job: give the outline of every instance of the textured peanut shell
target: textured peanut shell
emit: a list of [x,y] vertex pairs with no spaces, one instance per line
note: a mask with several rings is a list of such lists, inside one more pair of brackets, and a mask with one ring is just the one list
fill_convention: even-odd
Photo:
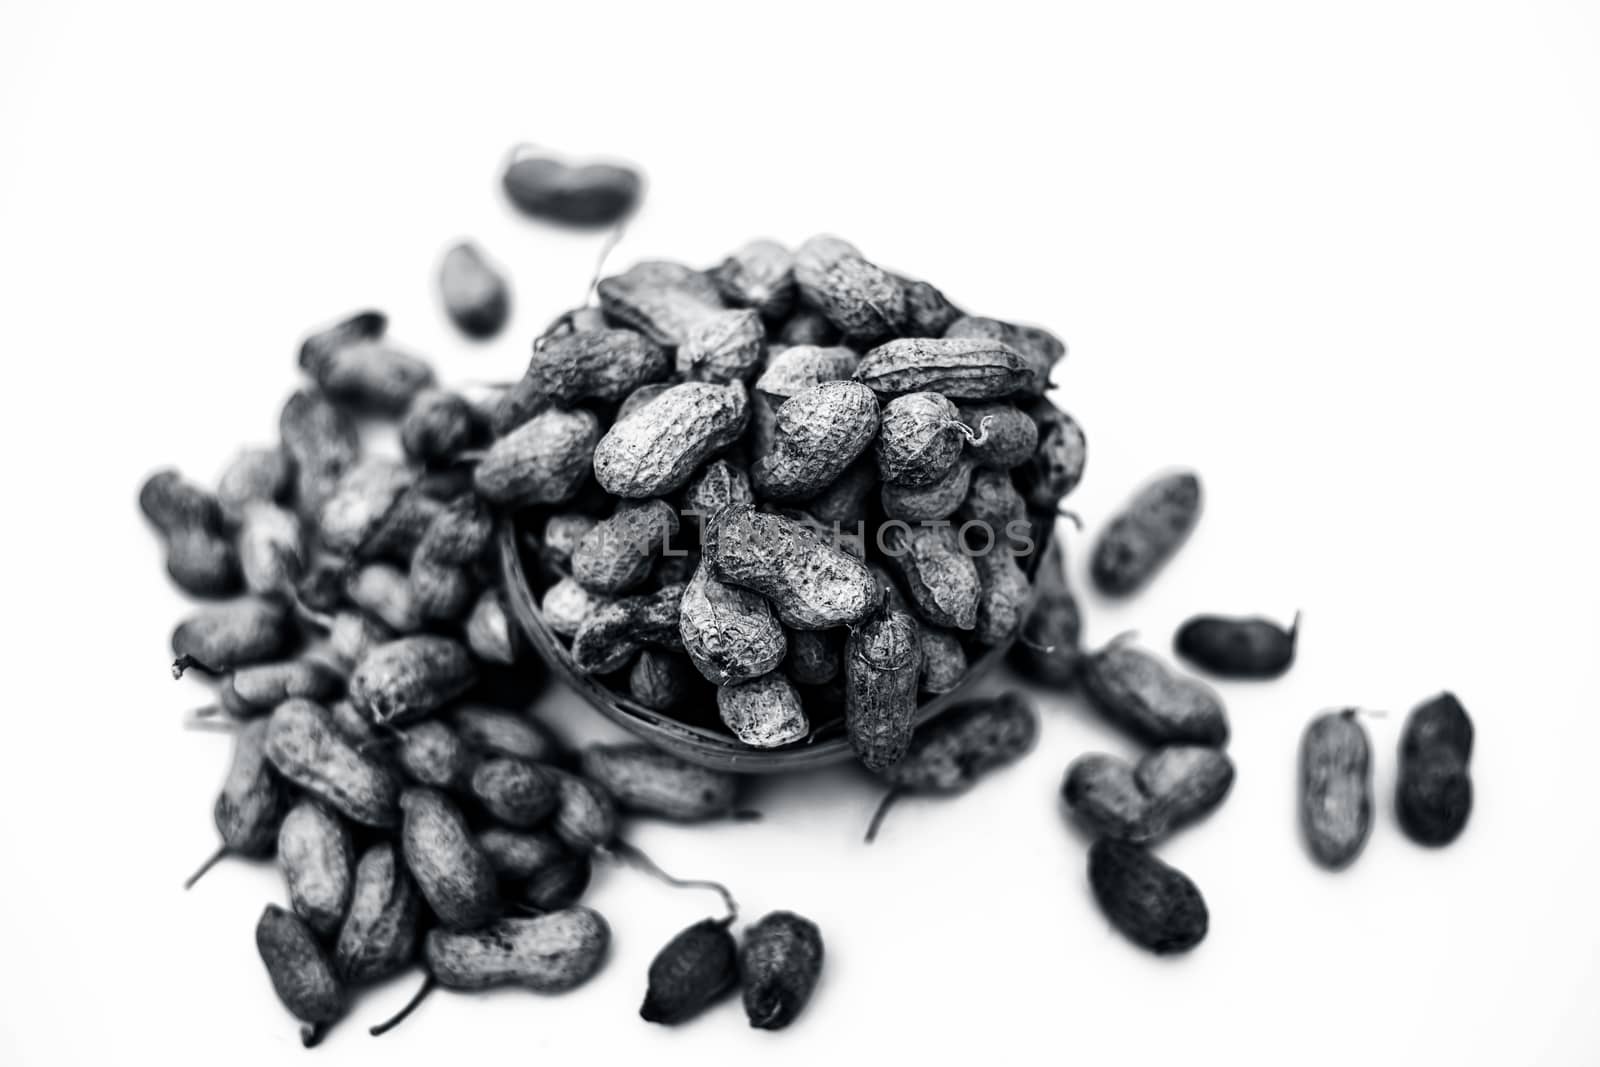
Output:
[[905,312],[904,293],[894,277],[862,256],[854,246],[836,237],[816,236],[806,241],[795,255],[794,276],[804,302],[821,313],[849,338],[858,343],[869,343],[896,333],[902,324]]
[[240,718],[266,714],[286,699],[299,697],[323,703],[337,699],[344,691],[344,679],[335,669],[314,659],[302,658],[245,667],[232,673],[218,689],[218,705],[229,714]]
[[1085,658],[1079,669],[1079,679],[1092,704],[1114,724],[1151,744],[1181,743],[1220,746],[1228,739],[1228,726],[1224,706],[1215,692],[1198,680],[1179,674],[1153,655],[1126,644],[1114,644]]
[[905,757],[882,774],[886,782],[897,787],[919,793],[949,795],[963,792],[989,771],[1018,760],[1032,750],[1038,738],[1039,713],[1022,694],[1010,690],[988,699],[963,702],[917,730]]
[[1234,764],[1224,751],[1206,746],[1173,745],[1161,748],[1144,756],[1135,766],[1135,777],[1140,787],[1150,798],[1165,831],[1174,830],[1198,819],[1218,807],[1229,792],[1235,776]]
[[1318,863],[1333,870],[1343,869],[1357,858],[1370,833],[1373,807],[1370,744],[1365,730],[1352,711],[1323,713],[1309,723],[1302,738],[1300,757],[1300,822],[1311,854]]
[[943,335],[947,338],[981,339],[1001,342],[1012,348],[1028,362],[1032,378],[1028,391],[1034,394],[1043,393],[1050,383],[1050,371],[1066,354],[1065,345],[1050,332],[1039,327],[1021,326],[993,319],[966,316],[949,323]]
[[736,504],[748,504],[755,501],[749,477],[743,469],[726,460],[711,461],[689,484],[684,493],[684,514],[698,517],[703,522],[708,520],[724,507]]
[[968,494],[974,468],[970,460],[961,457],[940,478],[926,485],[910,486],[895,482],[885,482],[881,489],[881,501],[885,515],[890,518],[910,522],[934,521],[948,518],[960,508]]
[[166,570],[176,584],[192,596],[204,598],[221,598],[239,593],[241,581],[241,564],[235,545],[224,535],[201,529],[182,529],[173,534],[167,542]]
[[765,330],[760,315],[752,310],[728,310],[712,314],[694,325],[676,351],[675,369],[682,379],[728,384],[749,382],[759,372],[765,353]]
[[820,630],[793,630],[786,634],[788,650],[784,662],[784,670],[794,682],[803,685],[823,685],[834,680],[838,675],[842,665],[843,643],[842,635],[838,631]]
[[1098,836],[1136,842],[1146,842],[1158,837],[1164,829],[1160,813],[1145,790],[1140,786],[1133,767],[1124,760],[1106,754],[1092,753],[1078,758],[1068,767],[1061,790],[1063,798],[1077,819]]
[[1012,531],[1021,529],[1027,518],[1027,506],[1008,474],[1000,470],[980,468],[974,471],[970,480],[968,492],[957,514],[958,524],[976,522],[986,527],[996,545],[1010,544]]
[[247,506],[238,532],[237,549],[239,570],[249,591],[262,596],[292,591],[302,571],[304,560],[302,521],[294,511],[266,502],[255,502]]
[[570,574],[571,557],[582,537],[590,531],[598,520],[591,516],[569,511],[551,516],[545,525],[539,543],[539,559],[551,576]]
[[371,649],[357,665],[349,680],[349,695],[352,702],[375,722],[398,725],[430,713],[466,691],[476,681],[476,668],[466,647],[452,639],[431,635],[418,635],[399,639]]
[[1415,842],[1433,847],[1451,843],[1462,831],[1472,811],[1473,790],[1469,767],[1475,731],[1466,711],[1453,694],[1444,692],[1416,707],[1408,717],[1401,739],[1395,810],[1403,831]]
[[621,669],[646,643],[670,647],[681,647],[680,624],[680,604],[685,586],[673,584],[653,593],[621,598],[599,606],[588,615],[573,638],[571,653],[575,668],[586,674],[604,674]]
[[280,414],[279,431],[283,449],[292,462],[296,478],[295,503],[302,513],[315,515],[347,469],[356,462],[360,449],[356,427],[349,414],[337,406],[320,390],[307,388],[297,391],[286,402]]
[[491,419],[494,431],[503,435],[548,406],[570,407],[586,399],[606,403],[619,403],[643,385],[664,380],[671,370],[667,354],[659,345],[633,330],[605,329],[574,333],[547,341],[542,348],[536,346],[525,374],[502,396]]
[[1008,548],[1000,546],[973,558],[981,582],[973,637],[984,645],[998,645],[1010,640],[1020,629],[1028,603],[1031,588],[1025,574]]
[[266,754],[267,721],[263,719],[245,724],[237,733],[228,770],[213,809],[213,819],[224,847],[234,854],[250,857],[270,855],[274,848],[280,823],[289,805],[286,790],[272,770]]
[[744,386],[688,382],[672,387],[627,418],[615,423],[594,449],[593,464],[596,479],[606,491],[625,498],[640,499],[665,495],[683,486],[707,459],[732,444],[743,432],[749,416],[749,405]]
[[320,935],[327,936],[338,930],[349,904],[353,881],[355,857],[349,830],[339,818],[314,801],[304,800],[294,806],[285,817],[278,835],[277,856],[286,880],[288,898],[292,910]]
[[821,383],[784,401],[777,411],[772,447],[751,469],[751,481],[757,492],[767,499],[795,502],[816,495],[840,476],[872,443],[879,428],[879,406],[872,391],[852,381],[833,381]]
[[1022,676],[1037,683],[1056,688],[1065,688],[1074,683],[1083,654],[1081,644],[1082,617],[1075,598],[1067,586],[1056,555],[1051,554],[1035,577],[1038,593],[1033,608],[1020,629],[1019,638],[1008,651],[1008,663]]
[[545,591],[540,600],[540,610],[546,624],[556,633],[566,637],[574,636],[592,611],[599,606],[609,602],[610,598],[590,592],[571,577],[558,580]]
[[478,588],[474,575],[465,567],[444,563],[419,555],[413,562],[409,572],[409,581],[417,610],[421,620],[434,623],[452,623],[464,615],[473,604]]
[[506,709],[475,704],[462,704],[449,713],[448,721],[464,744],[482,754],[503,756],[538,763],[558,760],[562,754],[562,746],[548,728],[530,716]]
[[787,399],[826,381],[851,379],[859,362],[859,356],[849,347],[799,344],[789,346],[771,355],[764,370],[753,386],[756,391],[781,399]]
[[399,744],[395,751],[395,761],[404,775],[417,784],[445,790],[457,789],[466,785],[477,761],[476,757],[449,726],[436,720],[428,719],[402,730]]
[[231,522],[239,522],[246,504],[254,501],[276,503],[286,499],[293,484],[294,472],[292,461],[281,447],[247,447],[236,452],[219,478],[215,497],[223,515]]
[[1209,924],[1208,910],[1197,887],[1185,874],[1162,862],[1140,845],[1104,838],[1093,845],[1089,853],[1089,883],[1099,906],[1116,928],[1135,943],[1158,955],[1181,952],[1196,946],[1205,937]]
[[344,584],[345,597],[350,604],[379,621],[382,625],[399,634],[413,633],[422,627],[423,617],[409,574],[388,562],[372,562],[348,572]]
[[967,673],[968,661],[965,651],[959,639],[953,632],[932,626],[920,626],[920,638],[922,662],[919,677],[919,687],[922,692],[937,695],[951,691],[958,686]]
[[639,1015],[646,1021],[674,1026],[697,1015],[734,986],[738,980],[737,946],[729,929],[729,920],[705,919],[681,931],[653,958],[648,971],[648,986]]
[[883,481],[909,487],[927,486],[944,478],[961,454],[964,437],[957,407],[946,398],[935,392],[914,392],[891,400],[884,406],[881,429],[875,450],[879,471]]
[[471,774],[470,791],[488,815],[502,825],[519,829],[530,829],[538,825],[555,810],[557,803],[557,784],[554,774],[539,765],[504,757],[494,757],[479,762]]
[[775,671],[754,679],[724,686],[717,690],[717,703],[721,720],[741,743],[756,748],[775,748],[801,739],[809,733],[810,725],[797,692],[786,677]]
[[400,806],[405,814],[400,836],[405,864],[431,909],[442,925],[455,930],[469,930],[493,921],[499,910],[495,873],[458,808],[441,793],[433,789],[411,788],[401,796]]
[[499,878],[510,880],[522,880],[559,861],[567,854],[563,845],[553,834],[545,831],[520,831],[497,826],[484,829],[477,836],[478,846],[488,859]]
[[1127,595],[1145,584],[1185,541],[1198,521],[1201,505],[1201,489],[1198,477],[1189,471],[1162,476],[1141,489],[1124,509],[1103,531],[1094,549],[1090,573],[1099,591],[1110,595]]
[[530,918],[504,918],[472,934],[434,929],[424,941],[424,957],[429,973],[445,988],[469,991],[513,984],[539,993],[557,993],[572,989],[589,979],[604,961],[611,935],[604,918],[587,907],[575,906]]
[[769,914],[747,928],[739,952],[739,966],[743,987],[743,1004],[751,1026],[758,1029],[775,1030],[788,1026],[806,1006],[817,984],[824,957],[823,942],[815,923],[791,912],[780,911]]
[[717,578],[764,595],[785,624],[799,629],[824,629],[859,621],[877,606],[876,585],[865,565],[838,549],[802,524],[786,517],[758,512],[751,505],[726,508],[711,524],[706,535],[705,556]]
[[792,308],[796,292],[793,274],[794,256],[787,248],[775,241],[764,239],[757,239],[748,242],[729,255],[710,275],[724,301],[733,306],[754,309],[765,319],[773,321],[781,320]]
[[902,760],[909,746],[914,725],[921,658],[921,646],[916,622],[908,614],[892,611],[874,616],[851,631],[846,645],[845,676],[847,733],[853,750],[866,769],[881,773]]
[[516,662],[517,644],[511,628],[509,619],[497,588],[488,588],[481,593],[468,616],[464,629],[466,640],[473,653],[486,662],[507,665]]
[[423,559],[439,563],[463,566],[482,560],[489,548],[494,535],[494,518],[483,502],[470,493],[465,493],[448,503],[432,517],[413,553],[413,559]]
[[820,522],[826,525],[852,526],[865,520],[868,500],[878,483],[875,465],[870,457],[862,456],[828,486],[806,503],[807,510]]
[[679,263],[659,260],[638,262],[622,273],[601,279],[597,287],[597,295],[608,318],[624,323],[663,346],[674,347],[685,343],[695,326],[723,309],[720,296],[714,283],[705,275]]
[[987,403],[960,406],[960,420],[982,438],[981,443],[968,442],[967,454],[979,465],[1000,470],[1008,470],[1027,461],[1034,455],[1039,439],[1039,427],[1029,415],[1012,404]]
[[1006,398],[1024,394],[1032,388],[1033,376],[1027,360],[1005,344],[986,340],[903,338],[886,342],[868,352],[861,360],[854,377],[882,396],[896,396],[919,392],[937,392],[953,400],[975,401]]
[[980,591],[979,575],[973,560],[963,550],[955,528],[947,524],[907,526],[901,524],[885,526],[880,532],[880,539],[893,565],[905,581],[911,600],[921,617],[936,625],[959,630],[972,630],[976,626]]
[[629,673],[628,690],[633,700],[646,707],[659,711],[669,710],[680,705],[687,699],[693,688],[693,676],[698,672],[684,655],[646,647],[640,653]]
[[749,590],[723,582],[712,575],[703,561],[686,587],[680,606],[680,632],[685,650],[700,673],[715,685],[722,686],[768,673],[782,660],[786,650],[784,631],[764,597]]
[[402,494],[413,483],[414,475],[404,464],[383,457],[370,457],[355,464],[341,478],[330,497],[323,504],[318,515],[318,528],[322,545],[334,554],[351,555],[365,543]]
[[335,400],[359,409],[390,415],[403,412],[415,395],[435,382],[434,372],[427,362],[382,340],[363,340],[336,348],[304,367],[323,390]]
[[329,710],[307,700],[293,699],[278,706],[269,718],[265,751],[274,768],[286,779],[329,805],[334,810],[360,824],[382,828],[393,827],[400,821],[397,806],[400,790],[398,782],[387,766],[353,746],[335,726]]
[[623,810],[686,822],[693,822],[725,816],[731,811],[736,800],[739,780],[735,775],[694,765],[643,743],[597,744],[583,750],[582,769],[585,776],[605,788]]
[[285,607],[279,602],[256,597],[246,597],[204,609],[190,616],[174,629],[171,639],[171,649],[176,656],[192,658],[205,668],[215,671],[226,671],[272,659],[281,654],[291,637],[292,625]]
[[311,930],[302,920],[280,906],[268,905],[259,919],[255,932],[256,946],[278,998],[293,1016],[309,1024],[327,1025],[344,1015],[346,1005],[345,993],[330,961]]
[[943,292],[928,282],[896,275],[905,297],[905,314],[904,335],[915,337],[940,337],[957,320],[963,317],[963,312],[949,300]]
[[599,424],[593,413],[584,410],[568,411],[551,409],[537,415],[494,442],[474,471],[474,487],[478,493],[490,502],[506,508],[517,508],[540,504],[557,504],[573,497],[590,471],[592,457],[599,435]]
[[678,532],[679,522],[676,510],[666,501],[656,499],[636,503],[624,502],[613,515],[599,522],[582,537],[573,552],[571,562],[573,578],[591,593],[614,595],[639,585],[649,575],[653,561],[664,549],[670,536]]
[[334,967],[343,980],[353,985],[378,982],[408,967],[416,951],[421,898],[399,858],[394,844],[382,841],[365,851],[357,864],[349,910],[338,933],[334,948]]
[[479,433],[479,419],[471,404],[460,394],[432,387],[414,397],[399,427],[400,440],[406,456],[414,462],[426,465],[446,464],[458,453],[471,446]]
[[611,844],[617,835],[618,819],[615,803],[603,787],[582,777],[556,771],[558,800],[552,825],[555,834],[569,850],[582,856]]
[[820,312],[803,307],[789,317],[778,331],[778,342],[787,346],[804,345],[829,346],[841,343],[841,332]]

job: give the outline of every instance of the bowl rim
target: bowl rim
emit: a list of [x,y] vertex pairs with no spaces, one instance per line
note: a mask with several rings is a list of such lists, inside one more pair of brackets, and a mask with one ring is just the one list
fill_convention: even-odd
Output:
[[[548,667],[605,718],[652,745],[696,765],[741,774],[772,774],[840,764],[854,758],[854,753],[845,735],[813,741],[814,736],[774,749],[748,748],[726,734],[686,724],[618,693],[577,669],[568,649],[544,621],[522,560],[521,540],[515,520],[501,520],[496,532],[506,601],[523,634]],[[1016,635],[989,648],[971,665],[957,687],[918,705],[915,723],[919,727],[972,696],[975,686],[1001,663],[1016,640]],[[1030,580],[1029,596],[1022,610],[1025,618],[1040,596],[1036,575],[1061,552],[1052,522],[1044,526],[1042,550],[1032,553],[1025,568]]]

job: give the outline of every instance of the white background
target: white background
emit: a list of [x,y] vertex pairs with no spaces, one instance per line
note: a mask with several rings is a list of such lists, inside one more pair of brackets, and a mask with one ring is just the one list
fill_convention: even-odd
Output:
[[[252,950],[254,918],[282,890],[271,867],[227,863],[187,896],[177,883],[214,845],[209,809],[229,743],[177,726],[205,689],[166,677],[166,634],[185,609],[133,504],[140,477],[167,462],[209,481],[238,444],[271,439],[301,333],[320,320],[373,304],[452,381],[514,376],[545,319],[580,298],[599,242],[518,219],[497,194],[499,157],[516,140],[640,161],[652,184],[617,261],[658,254],[706,265],[748,237],[839,232],[885,263],[929,278],[970,309],[1048,324],[1070,342],[1060,397],[1088,429],[1092,461],[1073,503],[1094,526],[1149,473],[1179,463],[1203,472],[1208,505],[1198,534],[1149,593],[1117,607],[1086,597],[1093,641],[1136,626],[1159,648],[1192,611],[1306,613],[1300,662],[1282,683],[1226,686],[1240,780],[1223,810],[1161,849],[1205,890],[1213,930],[1188,958],[1161,962],[1123,943],[1093,907],[1084,878],[1085,839],[1062,823],[1055,792],[1067,760],[1090,748],[1132,751],[1076,701],[1043,694],[1044,734],[1035,755],[959,800],[906,802],[872,849],[857,843],[878,791],[852,770],[759,786],[763,824],[629,831],[671,869],[729,880],[751,916],[782,906],[814,916],[828,940],[825,979],[802,1021],[778,1036],[748,1030],[736,1000],[673,1032],[636,1019],[648,959],[714,902],[611,870],[591,895],[616,932],[612,961],[596,982],[566,997],[442,995],[382,1042],[363,1033],[409,994],[410,977],[363,996],[317,1057],[335,1063],[595,1062],[815,1064],[825,1058],[950,1062],[1594,1063],[1600,1053],[1597,768],[1594,363],[1600,356],[1600,19],[1594,5],[1516,2],[983,5],[439,5],[431,16],[382,5],[99,4],[7,1],[0,9],[0,342],[5,368],[7,674],[0,779],[0,1062],[33,1064],[156,1055],[170,1062],[282,1063],[303,1055]],[[1298,732],[1319,708],[1373,706],[1381,810],[1358,865],[1337,877],[1314,868],[1298,842],[1292,793]],[[1478,810],[1457,846],[1430,853],[1399,835],[1390,804],[1399,714],[1448,686],[1476,717]],[[432,296],[436,256],[458,235],[476,236],[516,277],[516,317],[500,341],[475,347],[452,335]],[[586,709],[555,693],[548,712],[577,737],[602,732]]]

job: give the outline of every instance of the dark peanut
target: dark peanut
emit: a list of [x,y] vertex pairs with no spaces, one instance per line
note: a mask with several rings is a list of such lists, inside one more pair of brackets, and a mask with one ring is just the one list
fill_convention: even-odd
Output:
[[1161,861],[1137,844],[1102,838],[1089,851],[1089,884],[1102,911],[1117,929],[1136,944],[1160,955],[1187,951],[1205,938],[1210,916],[1199,890],[1186,875]]
[[471,687],[477,677],[471,655],[463,645],[451,639],[430,635],[418,635],[399,639],[371,649],[357,665],[349,680],[350,700],[376,723],[398,725],[417,719],[444,705]]
[[612,516],[596,524],[579,541],[571,556],[572,575],[586,590],[603,595],[614,595],[639,585],[649,574],[654,561],[666,547],[669,538],[679,531],[677,510],[665,501],[656,499],[638,502],[623,501]]
[[1364,846],[1371,829],[1373,800],[1370,742],[1354,708],[1320,715],[1309,723],[1302,738],[1300,757],[1300,820],[1312,857],[1321,865],[1339,871],[1353,862]]
[[1475,729],[1462,706],[1448,691],[1415,708],[1408,718],[1402,736],[1395,808],[1403,831],[1416,843],[1433,846],[1447,845],[1459,835],[1470,815],[1474,796],[1469,771]]
[[459,329],[473,338],[488,338],[499,332],[507,320],[510,310],[510,296],[508,284],[501,269],[487,259],[476,245],[468,240],[452,245],[443,258],[439,273],[439,286],[446,312]]
[[440,791],[424,788],[406,789],[399,802],[404,813],[401,840],[405,863],[427,903],[443,925],[454,930],[470,930],[492,921],[500,911],[494,870],[469,829],[460,811]]
[[732,306],[754,309],[769,321],[778,321],[787,316],[794,302],[796,288],[793,274],[794,256],[787,248],[772,240],[759,239],[750,241],[726,258],[712,273],[712,278],[724,300]]
[[526,214],[551,221],[582,227],[606,226],[621,220],[633,211],[641,195],[642,181],[638,172],[631,167],[605,163],[570,164],[524,147],[516,150],[503,175],[502,185],[511,202]]
[[980,578],[974,560],[964,552],[956,530],[948,524],[907,526],[903,523],[890,523],[881,528],[880,538],[886,553],[905,581],[912,601],[921,617],[937,626],[971,631],[976,626],[980,593]]
[[556,778],[553,773],[540,766],[519,760],[502,757],[487,759],[477,765],[471,775],[470,786],[472,794],[491,817],[503,825],[514,828],[530,829],[538,825],[556,809],[558,799]]
[[493,443],[474,471],[474,489],[489,502],[512,510],[537,504],[556,504],[572,498],[590,472],[591,460],[599,435],[599,423],[593,413],[584,410],[568,411],[554,409],[543,411]]
[[575,333],[548,341],[543,347],[536,347],[524,376],[500,399],[491,424],[497,433],[507,433],[546,407],[571,407],[583,401],[619,403],[647,384],[659,382],[669,375],[670,365],[666,352],[653,341],[631,330],[603,329]]
[[975,401],[1008,398],[1033,391],[1034,375],[1028,361],[1004,343],[973,339],[943,339],[905,338],[887,342],[868,352],[861,360],[854,377],[882,396],[896,396],[920,392],[935,392],[954,400]]
[[349,984],[373,983],[395,975],[410,965],[416,949],[422,900],[391,843],[381,842],[366,850],[357,864],[349,910],[338,933],[334,948],[335,971]]
[[739,978],[737,946],[729,929],[731,918],[721,920],[705,919],[680,932],[653,959],[648,972],[648,988],[639,1013],[645,1021],[674,1026],[693,1018],[733,988]]
[[1198,520],[1201,506],[1201,490],[1198,478],[1188,471],[1165,476],[1145,486],[1103,532],[1095,548],[1091,563],[1091,576],[1100,592],[1115,596],[1125,595],[1139,588],[1170,558],[1188,537]]
[[604,788],[623,810],[686,822],[698,821],[726,816],[732,811],[738,788],[738,776],[688,763],[648,745],[634,743],[591,746],[584,751],[581,763],[584,775]]
[[739,967],[743,988],[743,1004],[751,1026],[758,1029],[775,1030],[788,1026],[806,1006],[817,984],[824,956],[820,932],[814,923],[794,913],[781,911],[768,914],[747,929],[739,951]]
[[1153,655],[1120,641],[1084,658],[1078,672],[1081,683],[1092,704],[1115,725],[1152,744],[1186,743],[1219,746],[1227,741],[1228,727],[1224,706],[1216,693],[1198,680],[1177,673]]
[[302,1043],[309,1048],[318,1043],[327,1027],[340,1018],[346,1010],[345,993],[330,961],[311,930],[301,919],[277,905],[268,905],[259,920],[255,932],[256,945],[278,997],[290,1013],[307,1025],[302,1032]]
[[174,677],[180,677],[189,666],[215,673],[226,672],[244,666],[267,661],[281,654],[292,638],[293,624],[287,610],[280,602],[254,597],[246,597],[197,612],[175,627],[171,639],[171,648],[176,658],[173,665]]
[[921,655],[917,624],[910,616],[895,610],[875,615],[851,631],[846,646],[845,675],[847,734],[859,761],[869,770],[882,772],[898,763],[905,755],[911,741],[916,708]]
[[879,428],[878,402],[870,390],[853,381],[834,381],[822,383],[785,400],[776,412],[775,434],[771,449],[751,468],[751,480],[756,490],[766,498],[782,501],[802,500],[817,494],[838,478],[850,464],[870,446]]
[[306,700],[292,699],[278,706],[268,720],[266,755],[280,775],[356,823],[383,828],[394,827],[398,822],[399,783],[388,767],[349,742],[336,727],[328,709]]
[[355,859],[349,830],[339,818],[314,801],[302,800],[289,811],[280,828],[277,844],[277,856],[285,876],[291,909],[319,935],[326,936],[337,931],[346,913],[351,897]]
[[1174,646],[1178,654],[1213,674],[1233,678],[1271,678],[1281,676],[1292,664],[1295,654],[1299,621],[1298,616],[1287,630],[1270,620],[1262,618],[1230,618],[1202,615],[1191,618],[1182,625],[1175,636]]
[[606,674],[623,668],[646,643],[670,648],[681,646],[680,625],[680,602],[684,593],[683,585],[672,585],[652,593],[626,597],[601,605],[590,612],[573,639],[571,653],[575,668],[586,674]]

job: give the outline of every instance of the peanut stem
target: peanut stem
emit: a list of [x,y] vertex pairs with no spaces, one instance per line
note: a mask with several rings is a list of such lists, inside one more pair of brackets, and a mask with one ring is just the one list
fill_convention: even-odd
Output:
[[876,809],[864,836],[864,843],[870,844],[874,842],[884,819],[896,802],[905,794],[906,790],[901,787],[895,787],[888,791]]
[[398,1013],[387,1020],[370,1028],[369,1033],[373,1037],[381,1036],[396,1027],[408,1017],[437,986],[436,979],[430,974],[425,979],[424,983]]
[[308,1049],[313,1048],[320,1044],[328,1029],[328,1024],[319,1022],[302,1027],[301,1034],[302,1046]]
[[737,903],[727,887],[716,881],[680,879],[669,874],[663,870],[643,852],[628,842],[617,840],[609,848],[600,850],[601,854],[608,854],[617,861],[649,875],[675,888],[712,890],[720,896],[728,912],[728,922],[734,921],[738,913]]
[[192,668],[208,673],[214,674],[218,672],[189,654],[184,654],[177,657],[172,664],[172,674],[174,679],[181,679],[186,671]]
[[182,884],[185,891],[189,890],[207,873],[219,862],[229,854],[229,848],[224,843]]

